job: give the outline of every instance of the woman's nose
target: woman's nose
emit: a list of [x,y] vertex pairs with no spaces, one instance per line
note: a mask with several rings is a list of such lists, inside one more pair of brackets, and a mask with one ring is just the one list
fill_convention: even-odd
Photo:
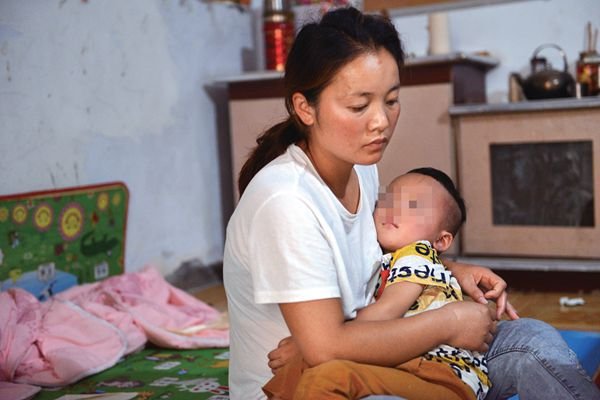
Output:
[[381,132],[389,127],[389,119],[384,106],[375,108],[371,119],[369,122],[369,131],[376,131]]

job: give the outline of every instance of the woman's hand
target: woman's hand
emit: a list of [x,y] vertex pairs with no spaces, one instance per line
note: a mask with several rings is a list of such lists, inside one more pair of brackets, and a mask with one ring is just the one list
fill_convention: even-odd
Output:
[[438,310],[444,313],[443,317],[449,319],[446,325],[449,335],[447,342],[451,346],[473,350],[485,353],[489,348],[496,330],[496,319],[493,312],[487,306],[470,301],[463,301],[459,302],[451,302]]
[[488,268],[479,266],[460,263],[445,261],[444,262],[447,267],[457,279],[463,291],[478,303],[487,304],[489,299],[496,302],[496,318],[500,319],[504,313],[512,320],[520,318],[515,309],[508,300],[506,289],[507,285],[505,281]]
[[280,368],[282,367],[299,354],[299,349],[295,342],[291,336],[285,338],[280,341],[277,348],[268,353],[268,366],[270,367],[273,374]]

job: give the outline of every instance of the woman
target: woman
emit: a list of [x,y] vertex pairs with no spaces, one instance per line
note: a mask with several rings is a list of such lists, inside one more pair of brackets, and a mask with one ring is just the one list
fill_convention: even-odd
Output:
[[[408,386],[434,390],[427,383],[391,367],[415,357],[442,343],[487,353],[493,386],[487,398],[511,395],[517,391],[526,399],[521,383],[554,398],[566,398],[565,393],[577,393],[585,379],[557,332],[541,322],[522,320],[500,323],[494,342],[495,320],[506,311],[510,318],[518,318],[506,299],[505,282],[486,268],[447,263],[466,293],[481,303],[495,299],[498,311],[494,316],[484,304],[460,302],[409,318],[386,321],[352,321],[357,310],[367,305],[372,297],[381,254],[372,217],[379,186],[376,167],[392,134],[401,109],[398,102],[399,74],[404,56],[396,30],[389,21],[381,17],[363,15],[357,9],[349,8],[328,12],[319,23],[306,24],[298,34],[288,58],[285,77],[286,103],[290,118],[265,132],[239,175],[240,201],[228,225],[224,259],[224,277],[231,323],[230,393],[232,399],[264,398],[261,387],[273,375],[269,367],[277,370],[289,349],[286,345],[271,354],[268,366],[266,355],[290,334],[310,368],[306,379],[327,377],[342,370],[357,374],[374,386],[372,393],[406,395],[402,388]],[[551,343],[553,355],[540,358],[558,373],[545,376],[547,370],[538,363],[541,343]],[[437,398],[445,398],[442,387]],[[511,347],[518,348],[519,354],[509,351]],[[525,381],[528,374],[536,381]]]

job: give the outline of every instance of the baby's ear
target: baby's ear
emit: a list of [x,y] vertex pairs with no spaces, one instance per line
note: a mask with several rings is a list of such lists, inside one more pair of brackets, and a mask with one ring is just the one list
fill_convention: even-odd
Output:
[[452,243],[453,239],[453,234],[449,232],[444,230],[440,234],[437,240],[433,243],[433,247],[435,248],[438,253],[442,253],[448,249]]

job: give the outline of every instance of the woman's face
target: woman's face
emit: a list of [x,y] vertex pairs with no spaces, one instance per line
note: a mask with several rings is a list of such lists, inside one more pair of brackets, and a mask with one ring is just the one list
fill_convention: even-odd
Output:
[[318,103],[315,108],[311,107],[314,117],[313,123],[309,126],[310,130],[309,149],[313,157],[318,157],[323,161],[323,157],[334,164],[340,162],[348,164],[373,164],[379,161],[392,135],[400,113],[400,105],[398,100],[400,83],[397,63],[388,51],[382,49],[376,52],[363,54],[342,68],[335,76],[331,83],[321,92]]

